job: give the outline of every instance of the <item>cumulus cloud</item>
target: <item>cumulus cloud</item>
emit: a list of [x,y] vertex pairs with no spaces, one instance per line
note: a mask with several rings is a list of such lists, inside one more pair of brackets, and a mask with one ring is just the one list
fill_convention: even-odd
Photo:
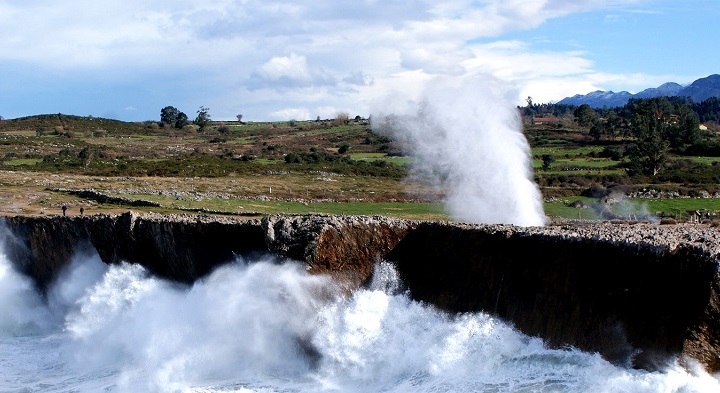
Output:
[[[232,118],[241,110],[248,119],[286,115],[301,118],[315,115],[308,110],[284,108],[335,106],[354,113],[367,113],[369,101],[393,89],[413,91],[434,77],[489,73],[515,84],[531,86],[539,77],[559,80],[569,75],[578,80],[595,71],[580,52],[540,53],[520,43],[513,47],[491,46],[496,38],[508,32],[532,29],[551,18],[622,4],[632,4],[638,0],[496,0],[400,1],[352,0],[291,2],[286,0],[180,0],[172,2],[146,2],[71,0],[60,3],[47,0],[28,2],[0,2],[0,76],[6,63],[31,69],[22,84],[33,85],[32,74],[61,75],[63,79],[94,78],[112,85],[129,83],[156,92],[159,107],[171,104],[193,108],[203,104],[213,108],[213,118]],[[131,111],[136,116],[155,116],[157,107],[146,110]],[[562,67],[544,67],[552,61]],[[537,69],[527,68],[529,60]],[[483,38],[484,45],[473,44]]]
[[290,88],[335,85],[337,82],[333,75],[319,67],[310,67],[305,56],[294,54],[287,56],[274,57],[257,68],[252,74],[247,83],[248,88],[253,89],[268,87],[284,90]]
[[271,113],[270,116],[272,120],[306,120],[310,119],[310,111],[306,108],[284,108],[279,110],[278,110]]
[[343,78],[343,82],[353,85],[364,86],[371,86],[374,82],[374,77],[367,75],[360,71],[352,73]]

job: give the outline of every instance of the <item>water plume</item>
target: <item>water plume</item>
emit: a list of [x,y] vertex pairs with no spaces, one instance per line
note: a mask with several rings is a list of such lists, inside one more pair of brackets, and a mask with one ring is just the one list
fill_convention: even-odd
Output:
[[392,135],[415,160],[411,167],[412,176],[417,180],[427,181],[445,191],[445,205],[453,219],[473,223],[501,223],[529,226],[543,225],[546,221],[539,190],[531,178],[529,146],[523,134],[518,112],[507,96],[507,89],[498,80],[488,77],[469,81],[462,79],[441,79],[430,83],[417,102],[397,97],[388,98],[382,105],[383,109],[373,113],[373,131]]

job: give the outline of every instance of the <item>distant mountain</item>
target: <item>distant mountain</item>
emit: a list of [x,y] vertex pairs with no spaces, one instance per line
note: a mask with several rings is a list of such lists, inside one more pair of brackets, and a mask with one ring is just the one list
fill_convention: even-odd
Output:
[[596,91],[583,95],[578,94],[564,99],[558,102],[558,104],[574,105],[578,106],[583,104],[587,104],[595,108],[624,106],[630,98],[651,98],[665,96],[672,96],[691,97],[695,102],[699,102],[711,97],[720,97],[720,75],[714,74],[704,78],[698,79],[691,84],[685,87],[676,83],[672,82],[665,83],[656,88],[650,88],[642,91],[636,94],[632,94],[626,91],[622,91],[617,93],[610,91]]
[[683,90],[683,86],[674,82],[668,82],[656,88],[650,88],[642,91],[632,96],[632,98],[651,98],[665,96],[675,96]]
[[699,102],[711,97],[720,97],[720,75],[714,74],[704,78],[698,79],[682,90],[678,95],[683,96],[690,96],[694,101]]
[[572,97],[568,97],[558,102],[558,104],[562,104],[580,106],[578,105],[587,104],[594,108],[611,107],[624,106],[633,95],[626,91],[616,93],[612,91],[603,91],[599,90],[583,95],[577,94]]

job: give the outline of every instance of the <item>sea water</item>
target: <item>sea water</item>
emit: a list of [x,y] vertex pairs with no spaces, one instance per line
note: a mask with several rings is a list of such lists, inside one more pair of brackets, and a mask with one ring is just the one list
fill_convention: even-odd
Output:
[[371,286],[349,294],[339,290],[330,278],[306,274],[301,264],[265,258],[233,261],[192,285],[182,285],[153,277],[142,266],[129,264],[105,265],[93,251],[77,255],[43,297],[36,291],[30,279],[18,273],[5,255],[0,253],[0,392],[531,392],[720,392],[720,380],[696,367],[673,366],[659,373],[615,367],[597,355],[572,349],[548,349],[540,339],[524,336],[506,323],[483,313],[450,315],[409,299],[390,263],[378,263]]

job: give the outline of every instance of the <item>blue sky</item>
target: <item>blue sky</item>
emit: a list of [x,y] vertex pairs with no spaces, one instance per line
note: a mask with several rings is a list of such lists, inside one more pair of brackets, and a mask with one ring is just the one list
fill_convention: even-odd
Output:
[[507,95],[520,104],[529,95],[537,102],[549,102],[599,89],[635,92],[670,81],[685,84],[720,71],[720,54],[716,42],[720,3],[716,0],[436,0],[308,0],[302,1],[242,0],[68,0],[61,2],[46,0],[0,0],[0,115],[9,118],[48,113],[61,113],[140,121],[159,119],[160,108],[171,104],[192,117],[201,105],[208,107],[214,120],[233,120],[238,113],[249,121],[329,118],[340,112],[367,117],[378,103],[390,96],[415,98],[431,80],[443,78],[499,78],[507,87]]

